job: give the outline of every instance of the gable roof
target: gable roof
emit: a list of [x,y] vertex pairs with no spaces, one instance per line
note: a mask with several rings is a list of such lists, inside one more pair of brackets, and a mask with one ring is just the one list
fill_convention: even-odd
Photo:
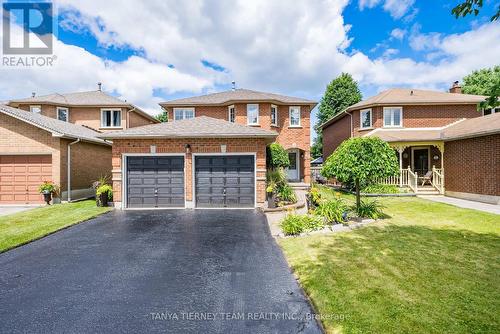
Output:
[[102,139],[97,137],[100,133],[84,126],[62,121],[35,113],[22,110],[4,105],[0,105],[0,113],[13,117],[19,120],[34,126],[52,133],[54,136],[75,139],[80,139],[84,141],[101,144],[110,145],[110,143],[106,142]]
[[205,116],[195,117],[195,118],[157,124],[148,125],[144,126],[127,129],[123,131],[111,132],[99,135],[100,138],[112,139],[125,138],[274,138],[278,135],[276,132],[255,127],[241,125],[218,119]]
[[161,102],[160,105],[165,107],[172,106],[190,106],[213,105],[223,105],[240,102],[271,102],[285,104],[311,105],[311,109],[317,104],[315,101],[294,97],[287,96],[278,94],[261,92],[247,89],[237,89],[204,95]]
[[384,91],[376,95],[348,107],[344,110],[319,126],[319,128],[323,128],[335,122],[339,119],[345,116],[347,112],[355,110],[377,106],[414,105],[445,105],[468,104],[477,104],[484,101],[488,96],[452,93],[436,91],[405,88],[392,88]]
[[160,122],[136,106],[125,101],[121,100],[102,91],[98,90],[96,91],[90,91],[67,93],[63,94],[55,93],[47,95],[37,96],[28,98],[11,100],[8,104],[15,107],[21,104],[51,104],[69,107],[71,106],[76,107],[88,106],[103,107],[122,107],[135,109],[136,112],[156,123]]
[[493,113],[495,114],[468,119],[461,122],[458,122],[446,128],[442,131],[441,138],[446,141],[447,140],[463,139],[472,137],[476,137],[500,133],[500,113]]

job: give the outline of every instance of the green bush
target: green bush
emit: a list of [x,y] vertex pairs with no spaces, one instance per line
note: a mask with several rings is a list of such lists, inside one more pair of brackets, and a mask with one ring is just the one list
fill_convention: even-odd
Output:
[[322,229],[324,226],[324,221],[320,217],[316,217],[308,215],[289,214],[285,217],[281,223],[281,227],[285,235],[297,235],[305,232]]
[[343,220],[343,216],[344,212],[346,212],[348,208],[346,204],[343,200],[339,198],[340,199],[335,199],[327,201],[321,202],[314,212],[317,215],[324,217],[330,223],[336,222],[340,224]]
[[286,184],[278,185],[277,190],[277,195],[280,201],[292,203],[295,203],[297,199],[294,191],[292,187],[289,185],[285,183]]
[[271,169],[284,168],[288,167],[290,164],[287,151],[278,143],[274,142],[268,146],[266,151],[267,159],[267,164]]
[[112,186],[107,184],[102,184],[104,185],[99,186],[96,191],[96,195],[99,197],[102,194],[107,194],[109,200],[112,200],[113,195],[113,191]]
[[397,186],[393,185],[376,184],[372,184],[363,188],[361,191],[362,193],[373,194],[392,194],[399,193],[399,190]]
[[365,201],[361,200],[359,207],[353,206],[352,209],[357,215],[358,217],[365,218],[377,219],[383,217],[384,213],[383,214],[382,209],[385,207],[376,201]]
[[41,193],[47,192],[53,194],[58,192],[58,186],[53,183],[50,181],[45,181],[39,186],[38,190],[40,194]]
[[286,175],[283,169],[282,168],[279,168],[275,169],[268,169],[266,172],[266,180],[268,184],[272,184],[276,186],[278,186],[286,183]]

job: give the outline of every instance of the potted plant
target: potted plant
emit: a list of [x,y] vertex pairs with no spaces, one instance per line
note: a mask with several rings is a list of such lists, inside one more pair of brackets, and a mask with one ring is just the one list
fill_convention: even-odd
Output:
[[92,183],[92,188],[94,189],[96,201],[97,206],[103,206],[100,201],[100,197],[97,193],[97,190],[100,186],[109,184],[110,182],[110,177],[106,175],[101,175],[98,180]]
[[53,183],[50,181],[44,181],[44,183],[43,184],[39,186],[39,191],[44,197],[44,201],[48,204],[46,205],[50,205],[50,201],[52,200],[52,195],[56,193],[57,191],[57,186]]
[[113,194],[112,186],[108,184],[102,184],[97,188],[96,193],[96,200],[97,206],[107,207],[110,200],[112,200]]
[[273,181],[269,182],[267,187],[266,190],[268,206],[268,208],[276,208],[276,200],[274,190],[276,186],[274,183]]

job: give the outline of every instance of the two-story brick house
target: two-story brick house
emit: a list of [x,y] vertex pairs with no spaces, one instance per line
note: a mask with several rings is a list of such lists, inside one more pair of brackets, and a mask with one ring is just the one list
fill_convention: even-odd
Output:
[[[449,135],[457,127],[471,127],[470,132],[475,133],[475,137],[481,137],[480,125],[466,121],[493,113],[493,125],[500,115],[495,114],[495,109],[483,111],[478,109],[478,104],[485,100],[485,96],[462,94],[456,82],[449,93],[414,89],[390,89],[360,102],[349,107],[320,126],[323,134],[323,156],[325,161],[344,140],[351,137],[368,136],[377,136],[390,144],[396,150],[402,175],[393,182],[400,185],[410,185],[418,191],[418,184],[422,188],[423,176],[430,176],[432,185],[437,190],[432,192],[444,193],[446,179],[446,193],[466,197],[471,187],[476,189],[469,192],[481,195],[483,200],[490,202],[497,202],[496,196],[500,196],[500,185],[498,181],[499,168],[490,169],[486,178],[478,176],[478,183],[487,183],[486,179],[494,182],[494,188],[476,187],[471,184],[460,186],[463,182],[450,179],[454,178],[471,179],[465,174],[472,175],[478,171],[464,169],[463,173],[448,174],[445,169],[448,166],[456,166],[461,157],[447,153],[446,147],[453,146],[452,142],[463,138],[463,128],[460,136]],[[481,163],[486,167],[498,161],[498,154],[493,151],[499,144],[495,139],[496,144],[487,146]],[[486,134],[494,136],[495,129],[491,129]]]
[[96,137],[102,132],[119,130],[158,122],[154,118],[132,105],[107,94],[100,90],[65,94],[53,94],[10,101],[7,105],[0,106],[0,203],[19,204],[42,203],[42,197],[38,192],[38,186],[45,181],[52,181],[60,187],[62,201],[87,197],[93,194],[91,183],[100,177],[111,174],[111,143]]
[[264,204],[265,198],[266,146],[276,140],[289,152],[291,164],[287,171],[289,180],[310,182],[310,112],[317,102],[304,99],[243,89],[235,89],[228,91],[159,103],[167,111],[169,122],[100,135],[101,138],[113,140],[113,185],[115,194],[120,194],[115,199],[123,208],[144,207],[254,207]]

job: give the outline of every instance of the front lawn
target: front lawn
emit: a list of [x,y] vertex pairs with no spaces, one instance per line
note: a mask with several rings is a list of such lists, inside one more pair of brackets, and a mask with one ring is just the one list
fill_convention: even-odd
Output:
[[0,252],[4,251],[42,237],[49,234],[66,227],[92,218],[109,211],[112,208],[106,207],[97,207],[93,200],[65,204],[61,204],[38,208],[6,216],[0,216]]
[[[380,202],[387,207],[383,210],[391,217],[381,222],[354,231],[327,235],[317,235],[304,237],[280,239],[280,243],[289,262],[323,318],[323,322],[328,332],[335,333],[500,333],[500,319],[497,314],[500,307],[500,216],[428,201],[421,198],[380,198]],[[325,197],[334,196],[330,189],[322,190]],[[350,196],[341,195],[351,201]]]

